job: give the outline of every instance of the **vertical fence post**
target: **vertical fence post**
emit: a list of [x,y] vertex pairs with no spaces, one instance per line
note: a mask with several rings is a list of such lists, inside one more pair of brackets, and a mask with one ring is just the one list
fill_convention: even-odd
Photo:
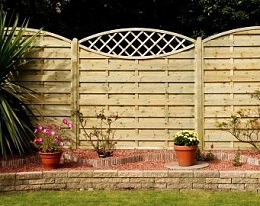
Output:
[[195,44],[195,129],[198,133],[199,137],[201,141],[200,147],[203,149],[204,145],[204,100],[203,96],[204,92],[204,87],[202,62],[203,54],[202,55],[203,49],[202,41],[201,37],[198,37]]
[[[71,74],[72,72],[71,79],[71,109],[72,113],[79,110],[79,104],[78,99],[79,99],[78,95],[79,81],[79,48],[78,39],[74,38],[71,43]],[[76,115],[72,115],[72,120],[74,124],[73,131],[76,137],[76,144],[74,147],[78,148],[79,144],[79,131],[78,118]]]

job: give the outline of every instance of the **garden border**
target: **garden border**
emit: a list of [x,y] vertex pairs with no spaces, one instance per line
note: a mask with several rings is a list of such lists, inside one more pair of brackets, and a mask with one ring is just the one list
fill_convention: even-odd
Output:
[[[158,152],[151,152],[147,154],[142,154],[130,155],[126,157],[114,157],[94,159],[89,159],[76,156],[70,153],[63,153],[62,157],[62,161],[76,162],[79,163],[86,164],[95,167],[110,166],[114,165],[130,163],[142,161],[147,161],[170,160],[175,158],[175,153],[170,150],[166,150],[162,153]],[[39,162],[40,160],[38,155],[37,155],[27,158],[16,159],[6,160],[0,160],[0,167],[17,167],[29,163]],[[240,160],[242,163],[246,163],[252,165],[260,166],[260,159],[244,155],[240,155]],[[235,154],[231,154],[223,151],[217,152],[212,151],[212,152],[216,157],[219,160],[232,160],[235,158]]]
[[[113,190],[134,189],[141,189],[174,190],[182,191],[183,190],[200,190],[245,191],[250,191],[260,193],[260,171],[237,171],[187,170],[107,170],[97,170],[83,170],[59,171],[55,170],[49,171],[24,172],[10,173],[0,173],[0,192],[22,191],[35,190],[98,190],[109,189]],[[158,160],[158,158],[165,158],[170,156],[168,155],[161,155],[157,154],[140,154],[140,156],[131,157],[127,158],[123,157],[106,159],[97,159],[91,163],[98,165],[103,165],[125,163],[142,160],[145,161]],[[260,160],[258,159],[241,155],[241,161],[260,166]],[[218,159],[227,160],[233,159],[235,154],[224,153],[214,153]],[[84,161],[81,159],[75,158],[71,157],[71,161]],[[17,163],[25,163],[29,161],[17,161]]]

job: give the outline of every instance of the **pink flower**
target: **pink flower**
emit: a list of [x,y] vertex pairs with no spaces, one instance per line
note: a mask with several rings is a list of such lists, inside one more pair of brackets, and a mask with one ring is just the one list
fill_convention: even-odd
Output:
[[[63,142],[67,142],[70,141],[70,137],[65,134],[68,130],[68,128],[72,128],[73,124],[66,119],[63,119],[61,125],[59,125],[55,123],[48,124],[46,127],[38,124],[34,130],[34,134],[35,132],[36,136],[33,142],[34,146],[40,150],[38,151],[47,152],[51,152],[58,151],[66,144]],[[67,128],[63,127],[62,128],[62,124],[66,124]]]
[[67,126],[71,129],[73,127],[72,123],[68,123]]
[[40,125],[38,125],[37,128],[39,131],[43,130],[43,127]]
[[68,123],[68,120],[67,119],[63,119],[63,123],[66,124]]
[[53,136],[57,133],[56,132],[52,130],[51,132],[50,130],[50,135],[54,135]]
[[41,143],[43,141],[42,137],[36,137],[34,140],[35,143]]
[[47,134],[45,135],[50,135],[51,133],[52,132],[48,129],[43,129],[43,133]]

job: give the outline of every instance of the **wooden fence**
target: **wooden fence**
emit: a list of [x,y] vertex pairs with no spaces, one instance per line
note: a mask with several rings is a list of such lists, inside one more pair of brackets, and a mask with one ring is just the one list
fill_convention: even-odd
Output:
[[[37,50],[30,56],[29,61],[24,67],[18,81],[36,92],[37,100],[30,100],[33,106],[42,113],[40,117],[41,121],[47,119],[61,119],[68,116],[73,122],[76,135],[76,147],[89,147],[76,116],[70,117],[74,111],[81,111],[87,121],[87,128],[90,129],[98,123],[94,113],[104,109],[107,114],[117,113],[120,119],[113,124],[118,141],[117,148],[170,148],[173,144],[173,136],[176,131],[183,129],[190,129],[198,131],[204,148],[209,148],[213,144],[215,149],[223,148],[228,149],[249,147],[240,143],[233,137],[226,132],[217,130],[215,121],[229,118],[230,114],[240,109],[255,108],[258,102],[249,96],[259,87],[260,75],[260,27],[247,27],[224,32],[203,40],[199,37],[195,40],[176,33],[152,29],[134,28],[114,30],[97,34],[80,40],[76,39],[70,40],[48,32],[41,36]],[[29,32],[36,32],[33,28]]]

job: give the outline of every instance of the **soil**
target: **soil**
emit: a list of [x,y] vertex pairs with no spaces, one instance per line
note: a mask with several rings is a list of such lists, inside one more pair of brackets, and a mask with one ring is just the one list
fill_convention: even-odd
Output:
[[[62,160],[60,165],[57,171],[66,170],[105,170],[109,169],[116,170],[170,170],[164,166],[166,162],[167,163],[176,161],[174,158],[173,159],[163,160],[140,161],[138,162],[105,166],[96,166],[94,167],[87,164],[80,163],[72,161]],[[247,163],[242,163],[241,166],[233,166],[233,159],[227,160],[223,160],[215,159],[217,160],[208,161],[209,165],[208,167],[199,170],[218,170],[222,171],[227,170],[243,170],[260,171],[260,166],[256,165],[252,165]],[[40,171],[44,170],[40,162],[35,162],[31,163],[27,163],[23,165],[15,166],[3,167],[2,168],[0,164],[0,173],[13,172],[21,172]],[[162,153],[167,151],[164,150],[115,150],[112,157],[107,157],[109,158],[130,157],[128,156],[139,154],[144,154]],[[100,159],[94,150],[88,150],[79,149],[75,150],[69,150],[63,151],[68,154],[72,154],[78,157],[90,159]],[[256,151],[241,150],[240,153],[241,156],[251,157],[255,159],[260,159],[260,153]],[[220,152],[234,155],[237,151],[213,151],[214,154]],[[13,159],[21,158],[15,156],[11,158]],[[207,152],[209,151],[203,151],[203,153]],[[168,152],[172,152],[168,150]]]

